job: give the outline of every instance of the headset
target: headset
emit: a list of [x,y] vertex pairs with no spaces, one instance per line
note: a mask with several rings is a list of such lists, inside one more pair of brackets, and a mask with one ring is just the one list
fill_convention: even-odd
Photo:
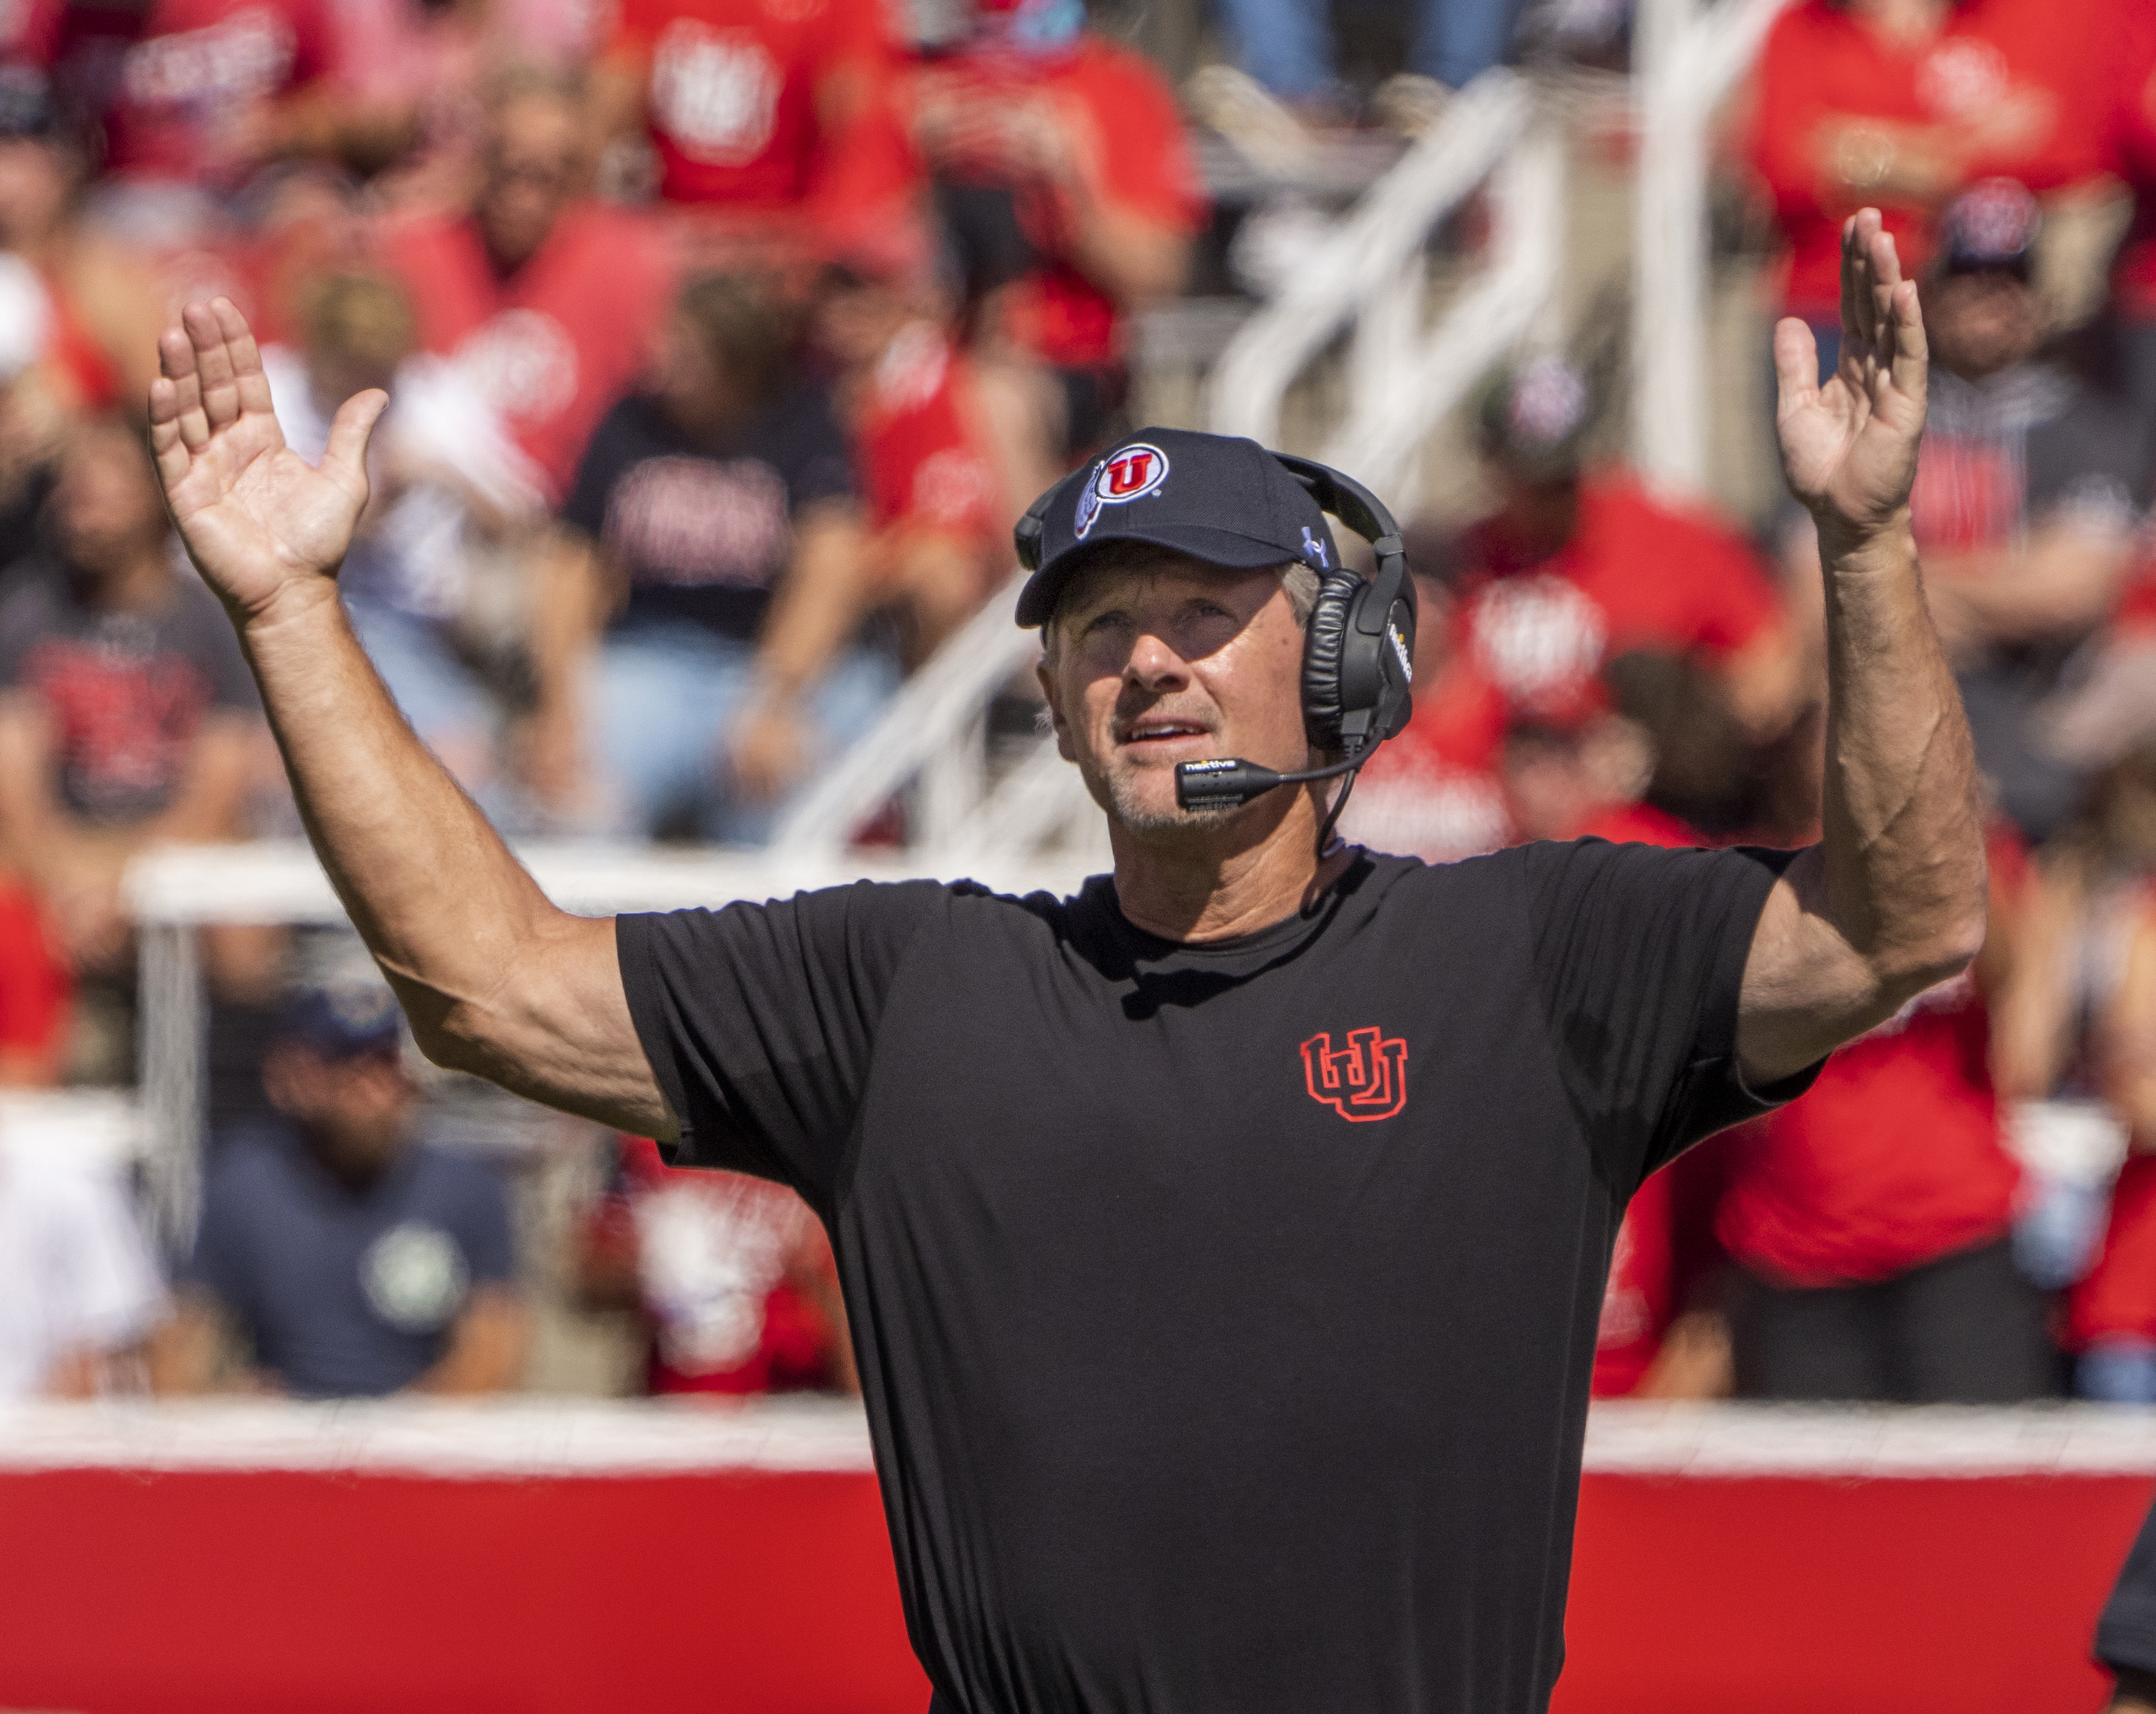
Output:
[[[1354,479],[1317,461],[1273,452],[1271,456],[1312,497],[1319,507],[1370,542],[1378,559],[1375,576],[1367,579],[1348,568],[1320,568],[1320,588],[1306,625],[1300,693],[1306,736],[1321,750],[1345,752],[1342,761],[1323,768],[1281,773],[1237,758],[1182,763],[1176,767],[1176,800],[1183,809],[1235,808],[1272,789],[1355,774],[1383,741],[1403,730],[1409,720],[1418,599],[1399,526],[1382,502]],[[1038,569],[1047,507],[1060,484],[1035,502],[1014,532],[1019,560],[1029,573]],[[1319,831],[1321,849],[1347,800],[1344,790]]]

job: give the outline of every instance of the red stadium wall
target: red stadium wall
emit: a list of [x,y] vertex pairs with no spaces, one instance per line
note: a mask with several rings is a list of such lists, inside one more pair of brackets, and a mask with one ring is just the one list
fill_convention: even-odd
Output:
[[[725,1710],[752,1714],[922,1714],[927,1689],[906,1647],[873,1477],[853,1450],[834,1459],[723,1446],[700,1464],[692,1446],[660,1458],[439,1456],[455,1418],[426,1418],[434,1446],[385,1458],[351,1422],[305,1453],[239,1446],[213,1458],[158,1452],[154,1413],[143,1413],[139,1457],[107,1445],[77,1467],[49,1431],[32,1456],[10,1459],[0,1421],[0,1706],[107,1714],[533,1714]],[[1878,1714],[2097,1710],[2105,1681],[2085,1660],[2092,1619],[2152,1494],[2156,1447],[2092,1458],[2047,1451],[1925,1475],[1896,1460],[1753,1457],[1738,1475],[1697,1451],[1714,1440],[1695,1434],[1658,1470],[1634,1447],[1585,1479],[1559,1714]]]

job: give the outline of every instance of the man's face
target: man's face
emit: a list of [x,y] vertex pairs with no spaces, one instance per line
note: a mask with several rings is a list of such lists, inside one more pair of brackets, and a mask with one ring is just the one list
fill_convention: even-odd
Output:
[[1062,755],[1076,763],[1091,794],[1114,821],[1137,832],[1163,832],[1216,824],[1221,811],[1186,812],[1175,804],[1174,768],[1182,762],[1235,755],[1283,772],[1311,764],[1299,702],[1304,633],[1276,569],[1231,571],[1163,550],[1157,557],[1079,574],[1057,609],[1054,646],[1040,672]]
[[164,509],[146,455],[127,430],[116,425],[99,424],[84,429],[66,449],[50,501],[50,519],[60,553],[75,570],[98,577],[124,571],[136,555],[162,544],[166,533]]
[[1979,379],[2030,359],[2041,343],[2044,330],[2041,306],[2033,288],[2011,273],[1995,270],[1938,276],[1925,296],[1924,314],[1931,348],[1935,359],[1951,372],[1969,379]]
[[294,1042],[274,1049],[264,1067],[264,1085],[275,1107],[300,1126],[337,1173],[362,1181],[379,1175],[407,1145],[418,1092],[394,1045],[376,1052],[335,1058]]
[[485,152],[485,174],[475,212],[488,248],[497,263],[510,269],[521,265],[536,252],[579,183],[583,163],[583,140],[577,115],[568,105],[547,98],[532,97],[509,103],[497,114]]

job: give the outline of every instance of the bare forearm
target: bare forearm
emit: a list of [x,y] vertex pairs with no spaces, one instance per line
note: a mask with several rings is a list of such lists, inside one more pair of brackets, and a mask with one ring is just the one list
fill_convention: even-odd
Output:
[[1142,216],[1127,214],[1103,200],[1078,199],[1074,210],[1073,264],[1125,309],[1137,309],[1173,296],[1181,289],[1188,268],[1189,243],[1183,235]]
[[1973,744],[1955,683],[1925,606],[1915,547],[1904,516],[1893,528],[1861,542],[1824,542],[1829,687],[1820,872],[1825,915],[1887,989],[1903,996],[1963,966],[1981,943],[1985,909],[1984,854]]
[[830,517],[812,523],[802,533],[794,563],[773,601],[758,648],[757,667],[767,689],[783,697],[796,695],[814,682],[855,632],[866,610],[865,540],[858,526],[850,519]]
[[529,939],[555,910],[477,810],[405,723],[352,632],[327,580],[302,589],[245,626],[241,635],[311,839],[350,917],[398,993],[424,1045],[455,1029],[459,1007],[484,1009]]

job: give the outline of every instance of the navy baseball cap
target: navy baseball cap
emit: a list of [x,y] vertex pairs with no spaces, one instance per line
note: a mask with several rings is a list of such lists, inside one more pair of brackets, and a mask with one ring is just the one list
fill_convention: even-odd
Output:
[[[1324,514],[1302,484],[1254,440],[1151,426],[1137,431],[1055,485],[1032,509],[1019,530],[1019,556],[1033,569],[1017,603],[1017,622],[1023,627],[1041,627],[1052,616],[1059,595],[1092,550],[1115,541],[1152,543],[1226,569],[1250,569],[1299,561],[1321,570],[1338,568],[1339,556]],[[1038,517],[1037,558],[1029,558],[1028,524]]]
[[280,1039],[311,1048],[326,1060],[350,1059],[394,1047],[399,1039],[401,1011],[393,992],[382,982],[357,980],[302,987],[288,997],[278,1032]]
[[2034,247],[2041,224],[2040,208],[2034,195],[2019,181],[1997,178],[1980,181],[1964,192],[1948,206],[1939,224],[1939,266],[1943,273],[2004,272],[2026,281],[2031,275]]

